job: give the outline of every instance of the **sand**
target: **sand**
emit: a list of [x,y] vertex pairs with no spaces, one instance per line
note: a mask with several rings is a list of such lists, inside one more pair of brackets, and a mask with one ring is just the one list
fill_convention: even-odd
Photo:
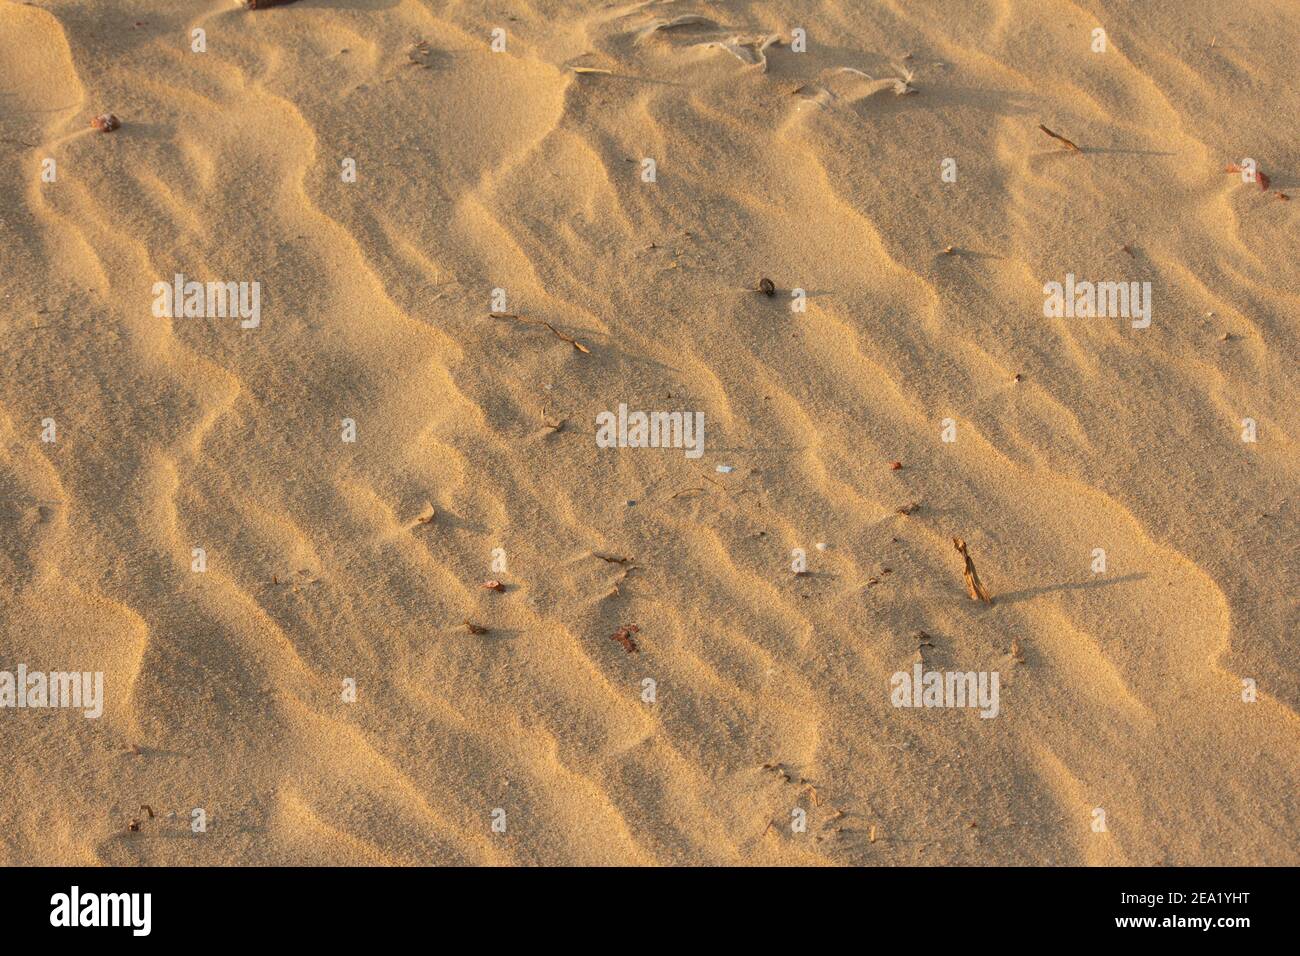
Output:
[[[1300,476],[1295,47],[1300,9],[1280,2],[665,2],[309,0],[254,13],[227,1],[42,0],[0,9],[0,670],[102,672],[103,716],[37,707],[0,709],[0,862],[8,864],[1292,864],[1300,863],[1297,480]],[[999,675],[999,709],[894,707],[890,681],[920,662],[924,669]],[[703,450],[599,446],[597,416],[626,409],[704,414]],[[1121,315],[1045,317],[1045,284],[1072,281],[1151,283],[1151,325]],[[156,308],[155,282],[259,283],[259,322]],[[992,604],[970,599],[952,538],[963,538]],[[1224,170],[1250,157],[1270,185]],[[121,120],[112,134],[89,127],[105,111]]]

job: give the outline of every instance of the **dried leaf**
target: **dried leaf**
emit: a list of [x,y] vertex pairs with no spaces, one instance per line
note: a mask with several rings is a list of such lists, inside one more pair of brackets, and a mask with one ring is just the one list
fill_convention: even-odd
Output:
[[954,546],[963,557],[965,564],[963,572],[969,595],[974,600],[978,600],[988,604],[992,603],[992,598],[980,581],[972,559],[968,552],[966,543],[961,538],[952,538]]
[[1067,138],[1056,133],[1049,129],[1044,125],[1040,124],[1037,128],[1051,137],[1063,143],[1070,150],[1077,152],[1082,152],[1079,146]]
[[620,627],[610,638],[620,643],[629,654],[638,652],[638,646],[631,636],[639,631],[639,625],[632,624]]
[[484,635],[489,633],[489,629],[485,627],[475,624],[467,619],[463,622],[471,635]]
[[504,585],[499,581],[495,580],[489,580],[481,583],[481,588],[497,592],[504,592],[506,589]]
[[94,128],[107,133],[120,128],[120,121],[113,113],[105,113],[97,116],[92,119],[90,125]]

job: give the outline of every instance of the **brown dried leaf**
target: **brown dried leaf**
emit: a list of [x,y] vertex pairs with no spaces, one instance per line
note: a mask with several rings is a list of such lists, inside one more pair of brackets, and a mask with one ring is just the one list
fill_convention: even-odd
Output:
[[1040,124],[1038,128],[1051,137],[1063,143],[1070,150],[1076,152],[1082,152],[1079,146],[1070,140],[1056,133],[1049,129],[1044,125]]
[[954,547],[963,556],[965,564],[963,573],[968,592],[972,599],[981,601],[987,604],[992,603],[992,599],[987,590],[980,581],[972,559],[968,552],[966,543],[961,538],[952,538]]
[[633,624],[620,627],[614,634],[610,635],[611,639],[619,642],[628,653],[634,653],[638,652],[638,646],[631,636],[639,631],[639,626]]

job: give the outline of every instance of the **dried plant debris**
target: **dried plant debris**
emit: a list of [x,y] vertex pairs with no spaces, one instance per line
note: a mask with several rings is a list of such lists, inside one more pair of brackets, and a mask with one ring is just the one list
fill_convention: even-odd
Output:
[[919,502],[912,502],[896,509],[896,513],[903,516],[908,516],[920,510],[921,506]]
[[626,652],[630,654],[638,652],[638,646],[632,635],[640,631],[639,626],[635,624],[631,624],[620,627],[614,634],[610,635],[610,639],[616,641],[622,645]]
[[791,776],[780,762],[770,762],[762,765],[761,769],[772,772],[782,778],[783,782],[788,783],[792,782]]
[[593,556],[605,562],[620,565],[628,565],[632,559],[625,557],[616,556],[593,551]]
[[964,560],[964,569],[963,573],[969,596],[974,600],[978,600],[988,604],[992,604],[992,598],[981,582],[976,571],[973,561],[969,554],[965,540],[954,537],[952,540],[955,548],[962,556]]
[[[1255,182],[1257,182],[1261,191],[1267,191],[1270,186],[1271,180],[1264,172],[1256,167],[1254,172]],[[1241,165],[1237,164],[1230,164],[1226,166],[1224,172],[1241,174],[1245,168]],[[1278,195],[1283,198],[1290,198],[1280,193]]]
[[890,64],[897,73],[898,77],[888,77],[877,79],[863,71],[852,67],[841,67],[832,71],[832,75],[845,75],[864,78],[870,85],[856,98],[861,98],[885,91],[891,91],[898,96],[918,93],[918,90],[912,84],[915,74],[908,68],[895,64]]
[[539,325],[543,326],[559,339],[573,346],[575,350],[585,354],[590,354],[590,349],[575,339],[560,332],[552,325],[544,320],[527,318],[513,313],[495,313],[490,313],[490,317],[498,319],[512,319],[523,323]]
[[763,35],[735,36],[719,41],[711,41],[701,45],[707,48],[724,50],[748,66],[757,66],[765,73],[768,64],[766,50],[781,39],[778,34]]
[[463,623],[471,635],[485,635],[489,633],[489,628],[473,623],[467,619]]
[[501,582],[497,580],[489,580],[484,582],[480,585],[482,589],[493,591],[500,593],[506,590],[505,585]]
[[251,10],[263,9],[297,2],[297,0],[244,0],[245,6]]
[[1070,151],[1077,152],[1082,152],[1081,148],[1072,141],[1063,136],[1059,135],[1042,124],[1039,124],[1038,129],[1053,138],[1064,144]]
[[418,38],[406,51],[408,61],[407,65],[423,67],[427,69],[432,68],[435,52],[427,41]]
[[120,128],[121,122],[113,113],[104,113],[94,117],[89,124],[96,129],[106,133],[111,132]]

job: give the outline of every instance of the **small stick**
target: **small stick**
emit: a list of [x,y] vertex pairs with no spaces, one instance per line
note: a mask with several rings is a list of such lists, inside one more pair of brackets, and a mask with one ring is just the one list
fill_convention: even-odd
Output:
[[705,492],[707,489],[698,486],[683,489],[672,495],[669,500],[673,500],[683,495],[694,492]]
[[1040,124],[1037,128],[1051,137],[1065,144],[1067,148],[1075,152],[1082,152],[1079,146],[1070,140],[1056,133],[1049,129],[1044,125]]
[[576,350],[585,354],[590,354],[590,349],[575,339],[560,332],[552,325],[544,320],[527,318],[513,313],[490,313],[491,318],[510,318],[524,323],[541,325],[548,329],[551,333],[561,340],[573,346]]
[[968,592],[972,600],[978,600],[988,604],[992,604],[992,599],[987,590],[980,581],[972,559],[968,552],[966,543],[961,538],[952,538],[954,546],[963,557],[965,564],[963,573]]

